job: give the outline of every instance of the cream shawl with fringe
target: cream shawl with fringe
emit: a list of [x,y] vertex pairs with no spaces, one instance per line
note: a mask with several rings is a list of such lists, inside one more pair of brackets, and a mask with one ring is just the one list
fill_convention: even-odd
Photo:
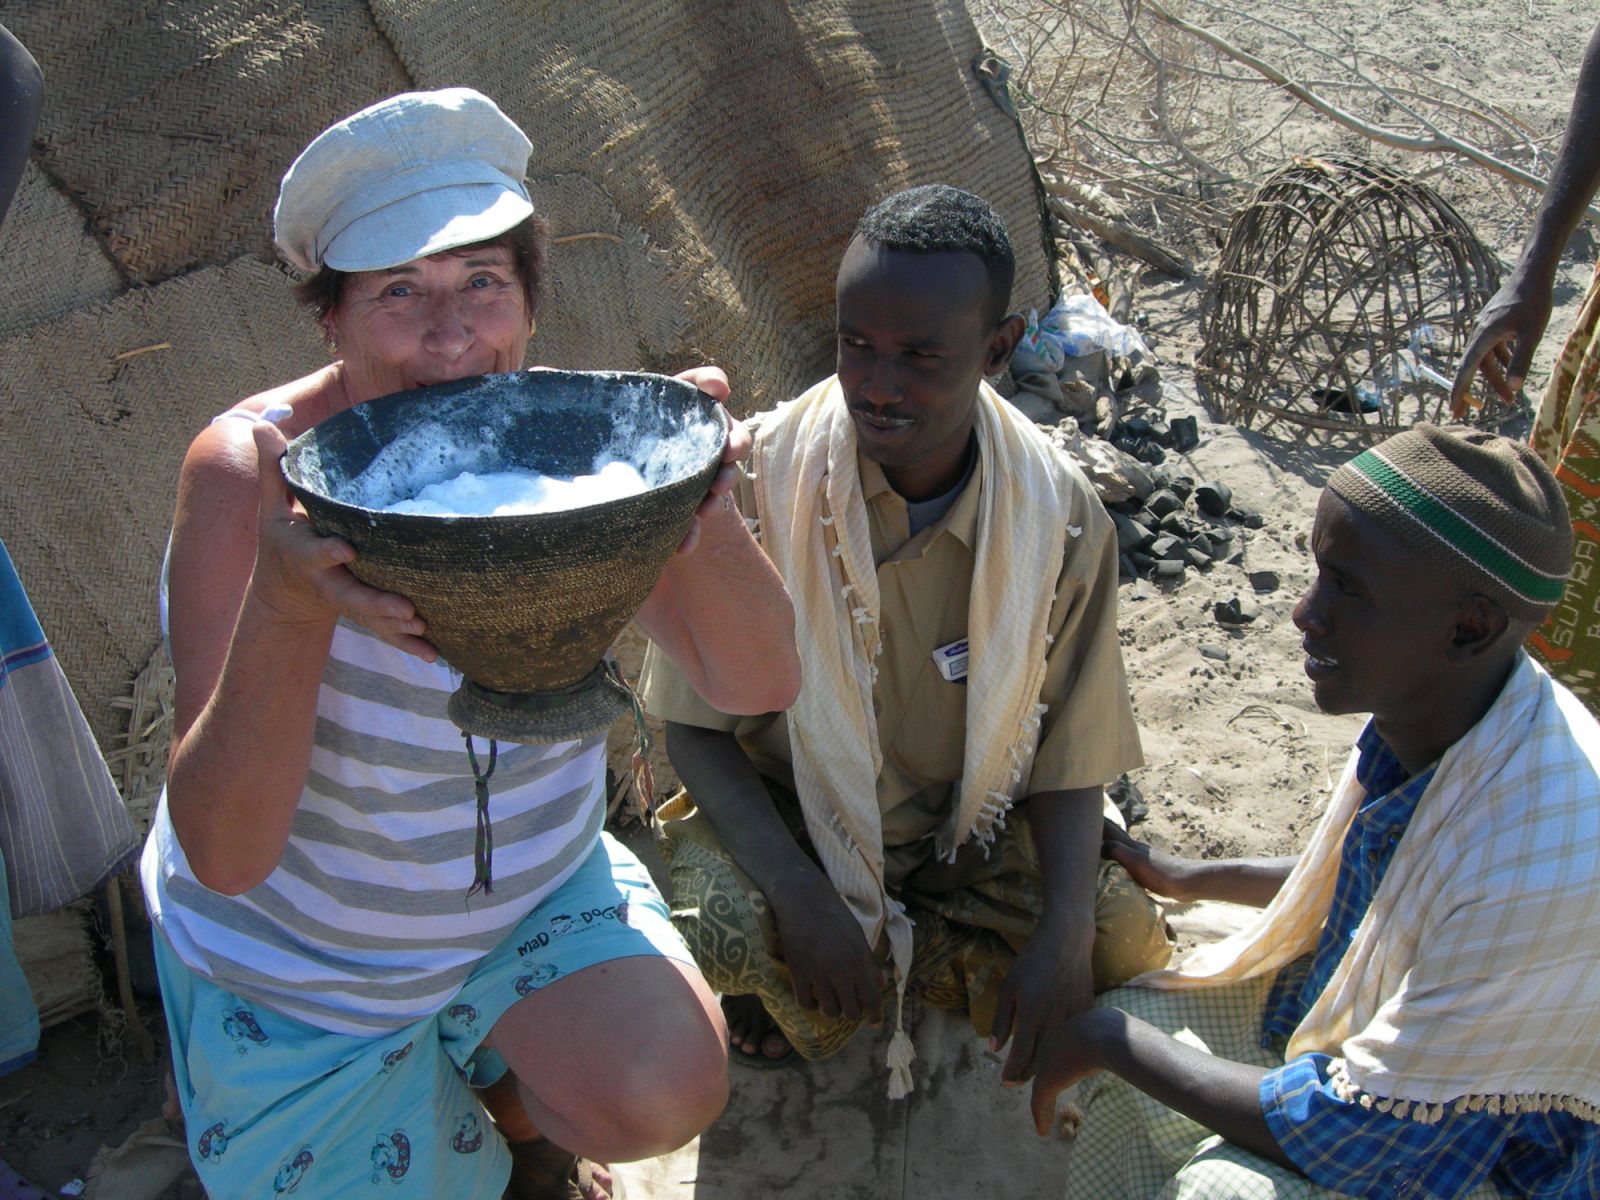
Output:
[[[912,1049],[899,1015],[911,961],[912,928],[902,906],[886,893],[877,779],[882,763],[872,698],[880,640],[878,583],[858,469],[855,430],[836,376],[762,418],[751,468],[759,516],[758,536],[793,596],[803,679],[802,691],[787,716],[796,787],[810,837],[831,880],[859,921],[870,945],[886,933],[893,956],[899,1002],[889,1056],[891,1098],[910,1092]],[[939,855],[950,858],[968,837],[989,843],[1027,777],[1039,734],[1049,614],[1068,538],[1079,535],[1092,489],[1032,424],[986,384],[981,386],[975,427],[983,465],[968,635],[970,650],[964,768],[956,805],[935,838]]]
[[[1313,1051],[1335,1056],[1330,1076],[1345,1099],[1431,1124],[1447,1111],[1563,1112],[1600,1120],[1600,728],[1576,698],[1523,653],[1500,695],[1483,719],[1444,754],[1344,959],[1288,1043],[1289,1058]],[[1142,975],[1135,985],[1177,988],[1240,980],[1275,971],[1314,947],[1331,904],[1344,834],[1366,794],[1356,781],[1354,752],[1310,843],[1274,901],[1245,930],[1191,954],[1181,968]]]

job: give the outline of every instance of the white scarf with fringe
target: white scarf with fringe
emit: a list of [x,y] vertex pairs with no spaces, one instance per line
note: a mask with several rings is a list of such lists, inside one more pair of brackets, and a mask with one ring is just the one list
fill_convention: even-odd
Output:
[[[859,475],[855,430],[835,376],[762,418],[751,466],[759,516],[758,536],[793,596],[804,686],[787,716],[796,787],[809,834],[829,877],[860,923],[870,945],[887,934],[897,983],[896,1025],[888,1056],[891,1099],[910,1093],[912,1044],[903,1027],[903,1000],[912,957],[912,926],[902,906],[886,892],[877,779],[883,763],[872,699],[881,635],[878,581]],[[936,835],[936,850],[947,860],[970,837],[989,844],[1028,776],[1045,707],[1038,703],[1045,673],[1049,614],[1068,539],[1081,533],[1081,506],[1093,491],[1032,423],[984,383],[980,388],[975,426],[983,469],[969,616],[969,667],[964,769],[956,804]]]
[[[1342,1098],[1428,1124],[1447,1111],[1562,1112],[1600,1120],[1600,727],[1574,696],[1523,653],[1488,714],[1443,755],[1343,960],[1289,1041],[1288,1058],[1316,1051],[1335,1057],[1329,1074]],[[1193,952],[1180,968],[1141,975],[1135,985],[1177,989],[1241,980],[1277,970],[1314,947],[1331,906],[1343,839],[1366,794],[1356,780],[1354,752],[1301,858],[1272,903],[1238,934]]]

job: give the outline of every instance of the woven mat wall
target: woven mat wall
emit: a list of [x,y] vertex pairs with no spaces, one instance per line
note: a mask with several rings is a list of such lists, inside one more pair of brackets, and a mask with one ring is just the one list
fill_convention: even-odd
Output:
[[[10,280],[0,311],[0,530],[104,750],[115,750],[127,716],[114,708],[156,643],[155,586],[183,449],[202,422],[237,399],[313,368],[326,354],[271,261],[270,212],[280,174],[307,140],[332,121],[397,90],[468,83],[494,96],[531,135],[534,200],[554,226],[550,294],[531,356],[554,366],[671,369],[709,360],[727,367],[743,411],[792,395],[831,368],[833,277],[845,240],[864,207],[901,185],[944,180],[984,194],[1004,216],[1020,254],[1016,304],[1044,306],[1051,288],[1031,164],[1017,129],[972,71],[983,47],[959,0],[806,0],[670,0],[490,5],[458,0],[0,0],[0,20],[24,41],[44,68],[47,93],[33,160],[0,238],[0,256]],[[163,342],[172,347],[118,360],[119,353]]]
[[269,218],[279,178],[304,144],[338,115],[408,87],[410,81],[361,0],[311,0],[301,3],[248,0],[166,0],[157,4],[113,0],[2,0],[0,18],[40,62],[46,81],[46,101],[36,139],[36,162],[54,182],[80,201],[106,252],[133,281],[151,283],[199,265],[220,264],[246,253],[271,258]]
[[533,139],[536,174],[578,174],[592,181],[665,254],[674,267],[673,287],[650,298],[653,305],[692,313],[693,344],[639,344],[648,365],[677,367],[698,359],[727,366],[743,407],[765,406],[799,390],[831,367],[832,278],[855,218],[873,201],[908,183],[947,181],[982,193],[1003,214],[1019,248],[1018,302],[1042,304],[1049,289],[1031,166],[1015,125],[982,88],[971,68],[983,47],[961,3],[939,0],[890,4],[837,1],[788,5],[770,0],[658,0],[652,3],[546,3],[517,21],[485,21],[473,0],[370,0],[375,16],[418,86],[474,85],[494,97]]
[[25,170],[5,223],[0,226],[0,261],[9,284],[0,290],[0,337],[71,311],[85,303],[113,298],[125,287],[123,277],[88,230],[84,216],[31,162]]
[[[158,639],[157,584],[179,469],[187,444],[210,417],[240,397],[310,370],[327,357],[309,322],[295,309],[285,276],[275,267],[245,259],[228,267],[203,269],[156,288],[135,290],[0,342],[0,472],[4,479],[0,529],[36,611],[102,749],[112,751],[127,719],[110,701],[126,692]],[[118,360],[118,354],[164,343],[170,346]]]

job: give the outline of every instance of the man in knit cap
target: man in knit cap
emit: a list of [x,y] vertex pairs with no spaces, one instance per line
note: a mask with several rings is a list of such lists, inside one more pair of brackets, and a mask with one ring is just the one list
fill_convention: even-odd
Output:
[[1089,1076],[1091,1093],[1066,1192],[1069,1197],[1596,1196],[1600,1186],[1600,729],[1580,703],[1526,655],[1521,643],[1560,598],[1572,544],[1567,512],[1554,476],[1525,445],[1480,431],[1419,425],[1360,455],[1329,478],[1312,531],[1317,577],[1294,610],[1318,707],[1330,713],[1372,713],[1323,816],[1298,860],[1183,861],[1108,830],[1105,853],[1153,891],[1185,900],[1216,897],[1263,909],[1241,932],[1105,996],[1055,1041],[1034,1082],[1034,1115],[1041,1134],[1050,1127],[1061,1090]]

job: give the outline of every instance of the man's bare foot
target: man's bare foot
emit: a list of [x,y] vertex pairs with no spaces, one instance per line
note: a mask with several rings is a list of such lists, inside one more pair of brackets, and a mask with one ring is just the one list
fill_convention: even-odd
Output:
[[730,1048],[755,1065],[775,1065],[788,1059],[794,1052],[794,1048],[764,1008],[758,996],[753,995],[723,996],[721,1003],[729,1031]]

